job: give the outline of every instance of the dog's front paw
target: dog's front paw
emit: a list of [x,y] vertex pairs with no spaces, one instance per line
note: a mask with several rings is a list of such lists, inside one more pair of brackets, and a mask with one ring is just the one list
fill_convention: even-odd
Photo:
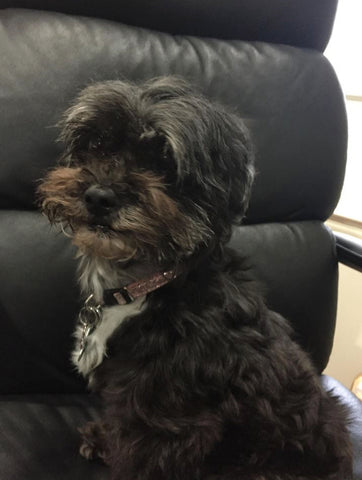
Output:
[[97,452],[94,446],[89,443],[87,442],[89,441],[84,441],[81,445],[79,451],[80,455],[84,457],[87,460],[92,460],[98,457]]
[[83,440],[80,447],[79,452],[81,456],[88,460],[92,460],[99,459],[106,463],[106,449],[104,435],[104,428],[102,424],[95,422],[88,422],[85,426],[78,429],[81,434]]

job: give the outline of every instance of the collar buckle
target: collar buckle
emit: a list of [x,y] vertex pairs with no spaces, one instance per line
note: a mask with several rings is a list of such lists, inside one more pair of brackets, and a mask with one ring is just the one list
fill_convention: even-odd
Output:
[[123,304],[128,304],[132,303],[135,299],[135,297],[128,291],[126,287],[122,287],[121,289],[114,292],[113,296],[116,300],[118,304],[122,305]]

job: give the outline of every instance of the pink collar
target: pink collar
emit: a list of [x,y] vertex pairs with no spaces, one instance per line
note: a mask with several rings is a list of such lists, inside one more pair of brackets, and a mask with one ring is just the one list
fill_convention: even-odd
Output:
[[178,274],[173,270],[158,273],[149,278],[135,282],[129,284],[120,288],[114,289],[109,289],[104,291],[103,294],[104,305],[109,306],[118,304],[119,305],[125,305],[131,303],[138,298],[158,289],[176,278]]

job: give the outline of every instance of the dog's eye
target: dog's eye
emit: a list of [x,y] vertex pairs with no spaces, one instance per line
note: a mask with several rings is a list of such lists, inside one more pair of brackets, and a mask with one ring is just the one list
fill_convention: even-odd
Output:
[[115,138],[105,135],[101,136],[91,140],[88,145],[88,152],[96,152],[98,156],[106,157],[118,155],[120,148],[120,144]]
[[102,138],[100,137],[99,137],[94,140],[92,140],[89,142],[88,149],[92,151],[94,151],[101,150],[104,142]]

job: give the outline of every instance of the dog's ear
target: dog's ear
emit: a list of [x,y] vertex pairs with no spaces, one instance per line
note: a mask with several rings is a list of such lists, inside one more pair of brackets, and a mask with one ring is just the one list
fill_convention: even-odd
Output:
[[201,200],[200,193],[204,192],[204,199],[210,198],[210,209],[217,207],[219,211],[214,214],[223,216],[231,223],[238,223],[244,215],[248,205],[254,176],[254,159],[252,145],[246,128],[241,118],[227,111],[223,106],[211,102],[201,95],[197,94],[189,85],[179,78],[167,77],[147,83],[142,96],[150,106],[148,117],[155,131],[166,140],[164,149],[176,164],[179,185],[187,186],[188,193],[195,189],[195,201]]
[[215,104],[210,108],[209,117],[210,158],[213,163],[216,180],[224,191],[226,195],[227,203],[227,208],[231,215],[232,223],[240,223],[248,207],[255,175],[254,159],[254,150],[250,135],[242,119],[238,116],[227,111],[224,107]]

